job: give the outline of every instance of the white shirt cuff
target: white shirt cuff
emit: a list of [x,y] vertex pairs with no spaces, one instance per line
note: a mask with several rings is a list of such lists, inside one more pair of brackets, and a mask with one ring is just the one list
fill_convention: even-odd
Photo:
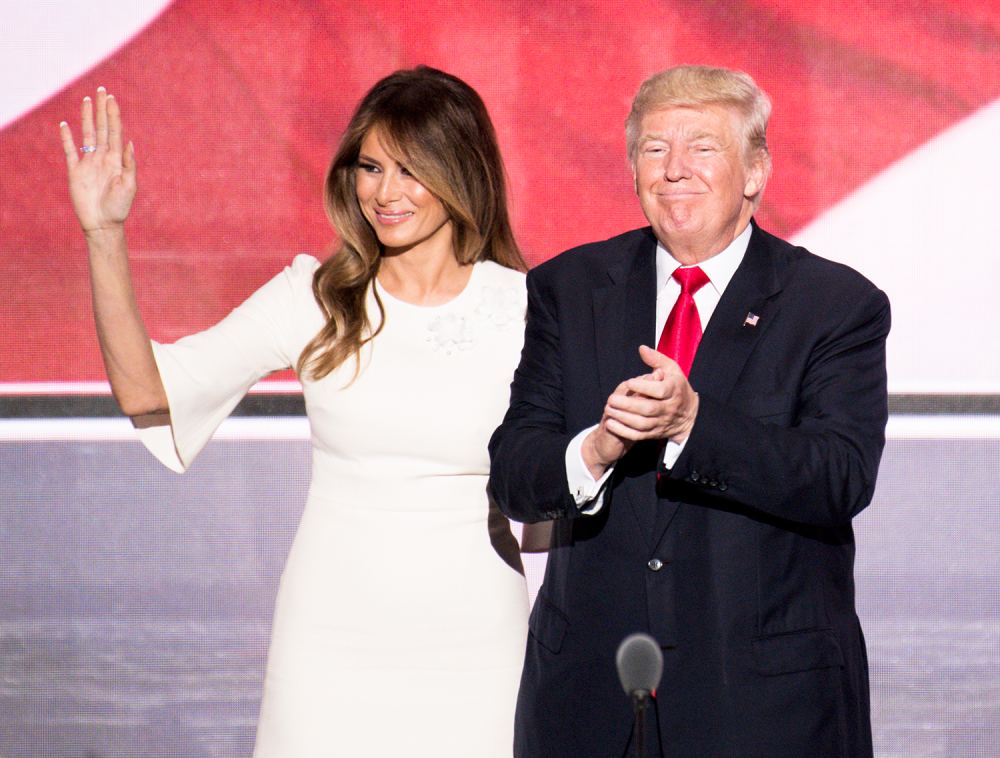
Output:
[[667,470],[671,470],[680,456],[686,444],[687,438],[684,441],[679,443],[672,441],[667,441],[664,451],[663,460],[664,465]]
[[599,479],[595,480],[583,460],[582,451],[583,442],[587,435],[599,425],[595,425],[579,432],[569,443],[566,450],[565,461],[567,476],[570,492],[579,510],[586,515],[591,515],[598,512],[603,505],[603,494],[604,486],[614,469],[614,466],[609,467]]

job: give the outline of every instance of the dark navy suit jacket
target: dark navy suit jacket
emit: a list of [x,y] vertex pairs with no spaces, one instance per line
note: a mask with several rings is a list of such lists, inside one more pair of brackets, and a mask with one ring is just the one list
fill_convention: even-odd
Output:
[[614,658],[618,643],[632,631],[650,632],[664,649],[664,673],[649,723],[649,756],[763,758],[871,755],[869,688],[865,647],[854,604],[852,518],[872,500],[887,418],[885,344],[891,318],[886,296],[855,271],[792,246],[754,226],[745,258],[725,291],[704,333],[689,378],[701,402],[696,422],[680,457],[669,472],[662,469],[659,443],[636,444],[614,469],[600,513],[581,516],[569,492],[564,461],[567,444],[577,432],[599,421],[606,399],[620,381],[650,371],[639,359],[638,344],[655,345],[655,238],[648,227],[569,251],[530,271],[526,339],[507,414],[491,441],[490,492],[506,515],[526,523],[556,518],[545,578],[533,610],[517,713],[515,752],[520,758],[618,758],[631,750],[632,709],[617,680]]

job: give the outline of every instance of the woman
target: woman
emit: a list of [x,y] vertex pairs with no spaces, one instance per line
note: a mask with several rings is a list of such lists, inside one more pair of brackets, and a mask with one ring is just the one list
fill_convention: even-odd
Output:
[[135,419],[144,443],[164,464],[183,471],[250,387],[267,373],[294,366],[302,382],[313,445],[313,475],[309,496],[279,587],[255,752],[257,758],[333,756],[510,756],[513,716],[526,632],[527,597],[508,525],[487,500],[488,437],[502,418],[523,338],[524,266],[507,217],[503,170],[492,125],[479,95],[457,78],[424,66],[385,77],[363,98],[348,127],[325,180],[327,212],[341,239],[341,249],[323,264],[303,254],[216,326],[168,346],[149,342],[132,293],[123,226],[134,196],[136,165],[133,145],[124,145],[118,104],[102,89],[83,103],[80,153],[65,122],[60,125],[73,203],[87,239],[98,335],[112,391],[124,412]]

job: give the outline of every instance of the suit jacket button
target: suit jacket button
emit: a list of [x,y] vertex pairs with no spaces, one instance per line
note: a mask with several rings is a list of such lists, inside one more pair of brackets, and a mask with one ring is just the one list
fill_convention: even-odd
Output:
[[728,485],[724,482],[720,482],[722,483],[719,483],[718,488],[720,491],[725,491],[728,489]]
[[655,558],[648,561],[647,565],[650,570],[655,571],[659,571],[663,566],[663,562],[660,560]]

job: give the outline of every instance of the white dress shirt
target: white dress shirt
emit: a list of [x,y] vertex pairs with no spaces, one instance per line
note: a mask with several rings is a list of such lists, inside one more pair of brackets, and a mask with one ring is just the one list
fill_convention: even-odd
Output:
[[[693,295],[704,333],[721,297],[744,257],[753,228],[749,224],[725,250],[698,264],[710,281]],[[579,432],[569,443],[565,455],[567,475],[570,491],[578,507],[588,515],[598,512],[603,504],[603,487],[615,468],[611,465],[599,479],[594,479],[583,460],[582,451],[583,440],[598,424]],[[655,335],[659,336],[681,291],[680,285],[673,277],[673,272],[681,266],[662,244],[658,242],[655,262],[657,287]],[[669,470],[683,451],[685,442],[666,441],[664,463]]]

